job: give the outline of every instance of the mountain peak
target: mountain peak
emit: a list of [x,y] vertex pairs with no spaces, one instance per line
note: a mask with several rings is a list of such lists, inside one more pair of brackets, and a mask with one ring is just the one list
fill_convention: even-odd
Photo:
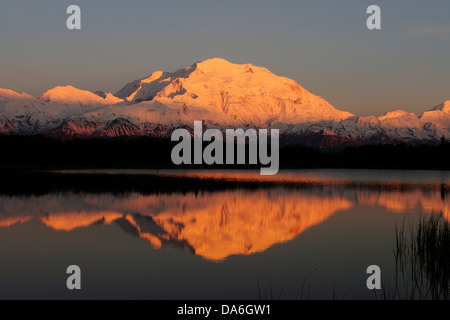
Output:
[[220,74],[224,75],[229,74],[239,75],[239,73],[244,73],[251,74],[258,70],[272,74],[269,70],[263,67],[259,67],[254,65],[250,63],[242,64],[237,64],[221,58],[213,58],[201,61],[200,61],[190,67],[198,71],[207,73]]
[[20,99],[24,98],[29,99],[35,99],[35,97],[25,93],[19,93],[15,91],[8,89],[4,89],[0,88],[0,97],[3,97],[9,99]]
[[52,101],[55,102],[67,102],[77,98],[85,97],[83,98],[90,97],[93,99],[95,97],[101,98],[91,92],[78,89],[70,85],[64,86],[57,86],[53,88],[48,90],[37,97],[39,99],[48,102]]
[[164,76],[166,73],[163,71],[155,71],[148,77],[140,80],[142,81],[139,82],[144,83],[149,83],[153,81],[157,80]]
[[439,105],[429,110],[430,111],[435,111],[439,110],[445,113],[450,114],[450,100],[446,100],[448,101],[445,101]]
[[379,117],[378,119],[382,121],[383,120],[397,118],[408,116],[415,116],[415,114],[402,110],[396,110],[394,111],[390,111]]
[[215,58],[211,58],[203,60],[198,61],[197,64],[203,64],[201,63],[210,64],[234,64],[229,61],[225,59],[217,57],[213,57]]
[[74,87],[70,85],[64,86],[58,86],[51,89],[43,93],[36,98],[46,102],[64,103],[75,104],[81,104],[88,105],[86,104],[101,105],[115,104],[121,102],[122,100],[108,93],[103,97],[94,93],[90,91],[82,90]]
[[257,67],[249,63],[245,64],[236,64],[221,58],[214,58],[200,61],[184,69],[179,69],[173,73],[161,71],[155,71],[150,76],[130,82],[114,95],[128,101],[135,102],[148,101],[153,100],[157,94],[174,80],[187,78],[192,74],[202,77],[219,78],[226,80],[231,80],[245,73],[252,74],[256,69],[271,74],[266,68]]
[[233,63],[225,59],[221,58],[210,58],[212,59],[208,59],[197,62],[195,65],[197,65],[197,68],[201,69],[206,68],[214,69],[217,71],[223,70],[227,68],[234,67],[249,66],[253,66],[249,63],[245,64],[239,64]]

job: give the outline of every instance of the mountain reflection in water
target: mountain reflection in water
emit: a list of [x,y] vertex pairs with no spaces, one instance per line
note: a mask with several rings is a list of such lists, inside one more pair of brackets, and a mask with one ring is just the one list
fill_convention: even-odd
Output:
[[63,192],[28,196],[4,195],[0,196],[0,227],[6,227],[36,219],[52,229],[66,231],[89,226],[95,224],[117,224],[125,231],[147,241],[156,249],[172,246],[186,249],[208,260],[221,261],[232,255],[247,255],[264,251],[275,244],[290,241],[310,227],[321,223],[339,210],[345,210],[359,204],[378,205],[394,212],[402,212],[416,207],[427,213],[442,213],[449,220],[450,201],[439,185],[396,188],[394,183],[377,189],[368,189],[364,187],[346,187],[332,184],[305,188],[279,186],[263,189],[249,190],[241,189],[200,192],[144,194],[134,192],[122,194],[103,193],[97,194]]

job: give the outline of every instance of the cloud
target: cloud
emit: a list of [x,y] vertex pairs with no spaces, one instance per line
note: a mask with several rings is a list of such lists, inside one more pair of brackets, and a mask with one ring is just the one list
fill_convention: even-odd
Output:
[[445,40],[450,40],[450,26],[433,26],[431,27],[426,27],[408,28],[407,31],[408,34],[413,35],[431,36],[437,38]]

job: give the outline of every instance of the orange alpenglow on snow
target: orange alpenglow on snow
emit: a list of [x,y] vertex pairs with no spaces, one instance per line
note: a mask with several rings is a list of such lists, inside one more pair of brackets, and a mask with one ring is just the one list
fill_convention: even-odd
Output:
[[[199,62],[185,69],[181,69],[173,73],[158,71],[148,77],[128,84],[115,95],[120,98],[131,102],[152,101],[157,101],[172,110],[186,111],[178,115],[186,123],[191,123],[196,120],[203,119],[221,123],[252,123],[261,125],[274,120],[290,124],[311,121],[333,120],[339,121],[350,117],[354,114],[336,109],[323,99],[309,92],[292,79],[277,76],[265,68],[255,66],[251,64],[235,64],[219,58],[215,58]],[[187,119],[189,113],[195,113],[198,118]]]
[[86,90],[81,90],[69,85],[65,86],[58,86],[43,93],[36,98],[46,102],[51,102],[67,104],[73,104],[96,105],[110,105],[118,103],[124,101],[116,97],[110,93],[105,93],[103,97]]
[[277,243],[283,243],[291,240],[310,227],[324,221],[336,211],[346,209],[353,205],[349,200],[336,197],[327,198],[298,195],[294,193],[282,194],[271,192],[269,197],[267,191],[259,191],[239,195],[229,192],[222,193],[220,198],[209,194],[194,197],[183,203],[183,209],[181,213],[179,208],[172,208],[153,217],[156,223],[169,233],[171,239],[184,240],[194,249],[196,254],[210,260],[220,261],[231,255],[247,255],[264,251]]

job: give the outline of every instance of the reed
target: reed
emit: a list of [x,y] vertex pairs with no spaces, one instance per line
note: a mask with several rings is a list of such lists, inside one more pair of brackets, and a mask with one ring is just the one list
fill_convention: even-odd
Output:
[[450,294],[450,223],[445,220],[442,215],[430,215],[420,217],[417,225],[411,224],[407,229],[405,219],[401,226],[395,228],[396,236],[396,246],[394,250],[394,254],[396,269],[394,280],[394,288],[388,286],[389,291],[383,291],[383,297],[387,299],[420,299],[449,300]]

